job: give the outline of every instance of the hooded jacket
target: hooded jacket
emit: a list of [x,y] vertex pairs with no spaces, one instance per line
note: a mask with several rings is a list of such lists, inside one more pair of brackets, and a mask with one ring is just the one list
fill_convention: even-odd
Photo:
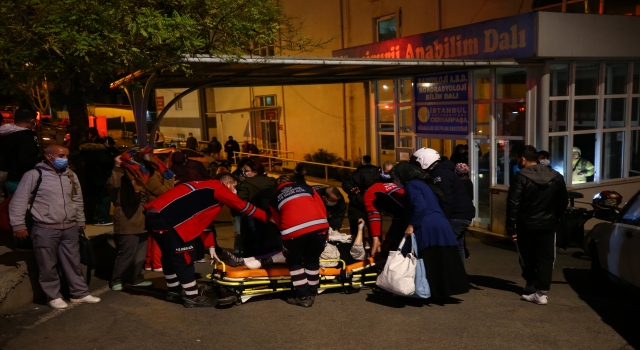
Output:
[[448,160],[437,163],[429,173],[433,179],[436,186],[441,189],[444,195],[445,201],[441,201],[440,205],[446,217],[450,220],[455,219],[472,220],[475,216],[475,208],[471,199],[468,194],[466,187],[455,172],[455,164]]
[[[35,226],[54,229],[66,229],[76,225],[83,226],[85,221],[82,192],[77,178],[74,173],[67,169],[59,173],[43,162],[36,165],[36,169],[40,169],[42,173],[42,181],[36,194],[31,212]],[[9,205],[10,222],[14,231],[26,229],[25,215],[29,207],[30,195],[36,185],[40,175],[37,170],[33,169],[25,173]]]
[[28,171],[33,169],[36,164],[40,161],[40,151],[37,134],[30,129],[17,126],[14,124],[5,124],[0,127],[0,157],[3,169],[8,172],[7,181],[14,182],[19,182],[24,174]]
[[509,235],[517,234],[516,227],[531,229],[550,229],[556,226],[568,204],[567,190],[563,176],[559,173],[547,166],[538,164],[521,169],[514,177],[511,182],[507,199],[506,227]]

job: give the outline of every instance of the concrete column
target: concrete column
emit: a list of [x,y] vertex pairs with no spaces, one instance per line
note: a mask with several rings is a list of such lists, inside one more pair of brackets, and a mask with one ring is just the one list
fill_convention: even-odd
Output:
[[539,109],[538,107],[539,113],[537,113],[538,119],[536,125],[538,126],[537,141],[537,148],[541,150],[549,150],[549,112],[550,80],[550,66],[548,62],[544,68],[539,80]]

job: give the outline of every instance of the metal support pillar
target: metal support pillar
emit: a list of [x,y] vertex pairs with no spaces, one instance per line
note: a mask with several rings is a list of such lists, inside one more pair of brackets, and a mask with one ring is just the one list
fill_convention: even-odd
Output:
[[[148,109],[149,97],[151,94],[156,75],[154,72],[148,79],[145,85],[144,89],[137,85],[125,86],[123,87],[128,97],[131,104],[134,116],[136,128],[138,144],[138,148],[144,148],[148,146],[149,142],[147,136],[147,123],[146,118]],[[154,135],[155,131],[153,129],[154,133],[150,133],[150,135]]]

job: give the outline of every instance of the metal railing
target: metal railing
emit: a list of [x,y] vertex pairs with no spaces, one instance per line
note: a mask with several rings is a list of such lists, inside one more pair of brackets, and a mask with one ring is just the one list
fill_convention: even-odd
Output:
[[312,165],[323,166],[325,170],[325,182],[329,180],[329,174],[328,170],[331,166],[331,168],[343,169],[356,170],[356,168],[352,167],[330,164],[320,163],[303,160],[299,160],[295,159],[264,155],[265,154],[255,154],[243,152],[234,152],[234,157],[240,157],[244,156],[249,157],[253,157],[268,158],[268,167],[269,171],[273,170],[274,163],[273,160],[278,160],[282,161],[282,167],[286,162],[288,167],[290,162],[294,162],[294,168],[298,163],[302,163]]

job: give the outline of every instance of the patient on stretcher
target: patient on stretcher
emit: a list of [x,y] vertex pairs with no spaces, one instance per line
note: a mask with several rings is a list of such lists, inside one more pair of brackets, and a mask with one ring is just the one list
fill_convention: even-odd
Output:
[[[363,219],[358,220],[358,232],[352,243],[352,236],[329,229],[329,239],[320,258],[322,260],[343,260],[348,265],[358,261],[362,261],[368,258],[369,254],[366,250],[363,243],[363,230],[365,223]],[[245,266],[250,269],[257,269],[264,268],[270,265],[280,263],[285,263],[286,259],[282,251],[277,251],[259,256],[244,258],[239,257],[225,250],[217,252],[224,263],[230,266]],[[340,263],[336,262],[321,262],[320,267],[335,267]]]

